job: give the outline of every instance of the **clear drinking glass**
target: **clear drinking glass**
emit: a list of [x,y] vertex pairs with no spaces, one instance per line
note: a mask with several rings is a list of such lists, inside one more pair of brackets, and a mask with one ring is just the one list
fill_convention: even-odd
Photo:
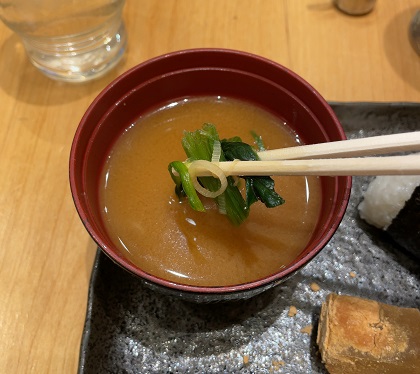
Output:
[[49,77],[60,80],[77,82],[89,80],[103,75],[117,64],[123,55],[126,45],[126,36],[124,24],[122,18],[122,11],[125,0],[0,0],[0,18],[6,25],[20,36],[30,59],[33,64]]

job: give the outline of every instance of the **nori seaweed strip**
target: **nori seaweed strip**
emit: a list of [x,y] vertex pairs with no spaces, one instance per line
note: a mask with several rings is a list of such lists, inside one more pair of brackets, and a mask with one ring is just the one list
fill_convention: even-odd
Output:
[[394,241],[413,255],[420,260],[420,185],[414,191],[411,197],[405,204],[386,231]]

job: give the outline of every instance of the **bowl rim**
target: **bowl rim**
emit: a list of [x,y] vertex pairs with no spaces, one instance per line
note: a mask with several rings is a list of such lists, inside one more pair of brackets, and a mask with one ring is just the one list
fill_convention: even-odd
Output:
[[[70,151],[69,172],[70,187],[73,201],[79,216],[85,228],[98,246],[111,260],[124,269],[137,276],[157,285],[174,290],[194,294],[227,294],[248,291],[261,288],[273,283],[279,283],[286,279],[298,270],[308,264],[325,246],[333,236],[344,216],[349,200],[351,190],[352,176],[340,177],[345,179],[345,190],[339,208],[335,209],[337,213],[335,219],[331,221],[328,229],[318,243],[304,256],[284,269],[259,279],[244,283],[225,286],[203,286],[191,285],[170,281],[146,272],[135,265],[126,258],[115,251],[106,244],[90,223],[89,217],[83,206],[82,199],[77,192],[76,182],[75,167],[77,146],[81,137],[86,122],[95,110],[98,104],[108,96],[112,96],[114,91],[135,72],[165,59],[172,58],[187,54],[219,53],[239,55],[246,58],[256,60],[283,71],[306,87],[316,98],[336,124],[336,130],[342,139],[346,138],[344,130],[334,112],[327,102],[313,86],[300,76],[288,68],[272,60],[249,52],[223,48],[191,48],[170,52],[151,58],[136,65],[120,75],[111,82],[94,98],[81,119],[74,136]],[[126,96],[129,92],[125,92],[120,98]]]

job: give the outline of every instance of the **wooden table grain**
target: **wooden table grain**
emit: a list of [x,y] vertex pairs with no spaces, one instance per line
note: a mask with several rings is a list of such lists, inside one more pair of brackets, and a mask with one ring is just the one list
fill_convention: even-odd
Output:
[[128,34],[128,49],[122,62],[110,73],[101,79],[83,84],[69,84],[49,80],[29,63],[19,38],[0,23],[0,373],[77,373],[80,343],[86,309],[88,284],[96,248],[79,220],[72,201],[68,180],[68,158],[73,135],[80,119],[93,98],[115,77],[142,61],[167,52],[194,47],[219,47],[243,50],[267,57],[292,69],[312,84],[329,101],[375,101],[420,102],[420,58],[411,47],[407,36],[410,19],[420,7],[420,0],[378,0],[374,12],[362,17],[350,17],[336,10],[330,0],[128,0],[123,11]]

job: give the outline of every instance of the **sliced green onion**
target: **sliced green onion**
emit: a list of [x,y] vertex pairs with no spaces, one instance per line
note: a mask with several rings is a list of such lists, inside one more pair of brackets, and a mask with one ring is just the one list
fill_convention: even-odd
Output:
[[220,141],[216,140],[215,140],[213,145],[213,149],[211,161],[213,163],[217,163],[220,161],[221,153],[221,145]]
[[[199,198],[195,189],[188,170],[187,166],[182,162],[178,161],[174,161],[169,164],[168,169],[171,176],[176,185],[175,190],[179,198],[180,198],[182,194],[186,195],[189,203],[193,209],[199,211],[204,212],[205,210],[204,206]],[[178,175],[173,172],[174,169]]]
[[[188,171],[194,187],[201,194],[206,197],[215,198],[223,193],[226,189],[228,184],[227,179],[223,171],[217,166],[213,163],[206,160],[198,160],[192,162],[189,166]],[[212,191],[208,189],[203,187],[199,182],[196,175],[197,169],[201,170],[205,169],[209,171],[213,176],[219,179],[220,183],[220,187],[216,191]]]

